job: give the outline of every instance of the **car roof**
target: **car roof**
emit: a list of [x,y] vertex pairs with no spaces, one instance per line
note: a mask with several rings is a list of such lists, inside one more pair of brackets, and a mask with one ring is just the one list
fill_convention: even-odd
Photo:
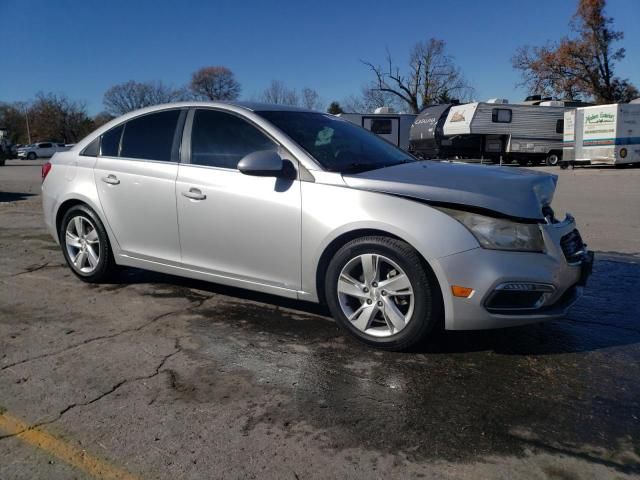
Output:
[[191,107],[233,107],[240,108],[254,112],[265,111],[286,111],[309,112],[316,112],[313,110],[294,106],[256,102],[246,101],[186,101],[182,102],[178,102],[162,104],[157,105],[138,110],[138,112],[150,112],[163,109],[180,107],[184,108]]

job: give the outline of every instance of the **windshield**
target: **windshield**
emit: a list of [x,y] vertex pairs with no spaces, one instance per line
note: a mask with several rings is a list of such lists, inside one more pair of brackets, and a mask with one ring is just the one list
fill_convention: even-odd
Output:
[[300,145],[328,171],[344,173],[354,173],[377,169],[408,162],[416,161],[415,158],[372,133],[345,120],[327,114],[308,112],[274,111],[262,111],[257,113],[275,125]]

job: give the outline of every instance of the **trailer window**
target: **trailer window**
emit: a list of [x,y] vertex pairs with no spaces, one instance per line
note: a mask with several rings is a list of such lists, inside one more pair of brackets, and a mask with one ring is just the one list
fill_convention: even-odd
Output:
[[558,119],[556,123],[556,133],[561,134],[565,133],[564,132],[564,119]]
[[371,125],[371,131],[376,134],[392,134],[392,123],[391,119],[373,119]]
[[511,123],[512,119],[512,109],[506,109],[494,108],[492,111],[492,121],[495,123]]

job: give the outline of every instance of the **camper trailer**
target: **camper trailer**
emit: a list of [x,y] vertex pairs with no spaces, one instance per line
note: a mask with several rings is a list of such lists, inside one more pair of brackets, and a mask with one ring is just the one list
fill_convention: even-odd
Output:
[[635,103],[615,104],[585,107],[576,109],[565,113],[564,156],[561,166],[565,167],[571,164],[607,164],[616,165],[640,163],[640,104]]
[[409,132],[412,124],[417,115],[413,114],[395,113],[390,107],[382,107],[375,110],[373,114],[343,113],[337,115],[348,121],[364,128],[374,133],[395,145],[405,150],[409,150]]
[[[443,137],[453,142],[462,138],[475,141],[477,146],[474,156],[495,161],[501,160],[508,162],[515,160],[523,166],[529,163],[538,164],[545,159],[548,165],[557,165],[563,156],[563,129],[565,107],[562,102],[550,101],[545,105],[510,104],[502,98],[487,102],[476,102],[451,107],[443,127]],[[470,151],[465,151],[462,156],[469,156]]]
[[449,111],[455,104],[441,104],[427,107],[415,119],[411,127],[409,137],[409,151],[417,157],[427,159],[468,158],[479,158],[481,149],[481,138],[472,136],[462,136],[444,137],[443,128]]

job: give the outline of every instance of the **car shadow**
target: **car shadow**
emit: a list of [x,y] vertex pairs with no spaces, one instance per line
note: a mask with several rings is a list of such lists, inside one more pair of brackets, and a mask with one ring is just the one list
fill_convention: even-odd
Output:
[[27,193],[5,192],[0,192],[0,203],[5,203],[25,200],[35,195],[35,194],[31,193]]
[[[593,274],[584,295],[565,318],[538,324],[500,329],[479,331],[446,331],[436,328],[427,342],[413,349],[413,353],[438,354],[449,354],[491,351],[497,354],[533,356],[596,351],[618,346],[640,344],[640,327],[636,324],[640,315],[640,306],[631,294],[634,285],[640,284],[640,263],[612,260],[601,260],[596,262]],[[128,268],[122,270],[113,281],[111,288],[119,288],[127,285],[147,283],[164,292],[161,296],[187,297],[193,294],[192,289],[226,296],[239,300],[247,300],[290,309],[298,312],[322,317],[315,328],[314,337],[333,337],[336,329],[327,327],[330,314],[327,308],[321,305],[212,283],[137,269]],[[259,315],[254,312],[245,319],[249,322],[256,322],[261,329],[273,327],[274,333],[280,331],[281,327],[274,327],[279,322],[292,322],[291,317],[278,310],[265,307]],[[232,308],[242,310],[243,306],[239,304]]]

